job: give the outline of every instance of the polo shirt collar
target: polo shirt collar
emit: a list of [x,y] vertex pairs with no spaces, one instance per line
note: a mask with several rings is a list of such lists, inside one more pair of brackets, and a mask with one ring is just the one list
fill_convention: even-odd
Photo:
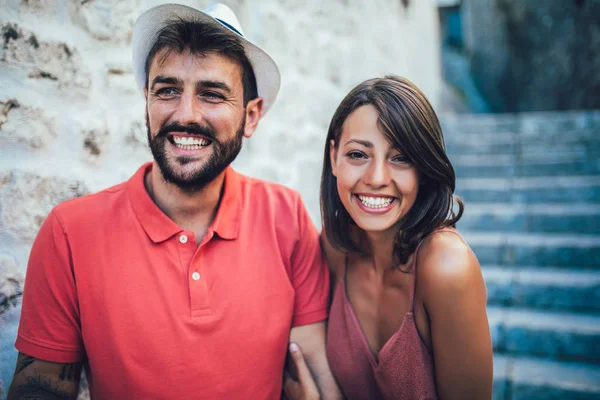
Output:
[[242,203],[241,176],[230,166],[225,170],[224,187],[220,203],[215,217],[211,226],[213,231],[222,239],[231,240],[236,239],[238,234],[241,219]]
[[[161,243],[184,230],[168,217],[154,202],[145,188],[145,177],[153,167],[153,163],[149,162],[140,167],[127,183],[127,190],[133,210],[138,220],[147,234],[154,243]],[[216,215],[210,228],[221,238],[231,240],[237,238],[241,216],[241,183],[240,176],[229,166],[225,172],[224,189]]]

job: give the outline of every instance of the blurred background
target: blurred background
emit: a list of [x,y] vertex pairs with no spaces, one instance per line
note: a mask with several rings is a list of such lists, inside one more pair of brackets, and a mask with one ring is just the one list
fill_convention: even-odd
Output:
[[[246,35],[269,52],[279,65],[283,77],[279,98],[233,165],[242,173],[284,184],[300,191],[316,225],[320,226],[318,194],[325,136],[330,117],[345,94],[362,80],[391,73],[405,76],[419,86],[432,102],[442,122],[448,152],[457,173],[457,193],[466,201],[466,211],[458,226],[480,259],[488,289],[490,327],[494,344],[494,399],[600,399],[600,72],[600,0],[222,0],[236,12]],[[147,0],[0,0],[0,391],[4,399],[16,362],[15,340],[28,253],[39,226],[52,208],[63,200],[100,190],[128,179],[142,163],[152,158],[146,144],[143,96],[137,91],[131,68],[130,38],[133,24],[140,13],[162,1]],[[213,1],[180,2],[203,9]]]

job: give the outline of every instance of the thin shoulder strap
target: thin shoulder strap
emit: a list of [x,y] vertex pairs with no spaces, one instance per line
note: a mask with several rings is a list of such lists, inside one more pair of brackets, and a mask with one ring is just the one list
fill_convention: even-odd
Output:
[[409,311],[412,312],[413,310],[415,293],[416,289],[417,263],[417,259],[418,251],[421,245],[424,241],[427,238],[438,232],[449,232],[457,234],[460,238],[460,234],[456,230],[449,228],[441,228],[432,232],[428,235],[421,239],[417,246],[413,257],[411,270],[413,275],[412,280],[412,285],[410,294],[409,307]]
[[344,284],[344,288],[346,284],[346,282],[347,274],[349,258],[349,253],[347,252],[345,252],[344,257],[343,272],[342,276]]

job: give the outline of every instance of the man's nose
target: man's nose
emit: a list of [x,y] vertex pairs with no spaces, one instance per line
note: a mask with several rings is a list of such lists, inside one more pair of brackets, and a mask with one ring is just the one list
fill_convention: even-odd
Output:
[[172,118],[176,121],[183,125],[192,124],[190,123],[200,124],[202,119],[202,106],[200,102],[197,98],[194,93],[188,93],[184,92],[181,95],[179,102]]

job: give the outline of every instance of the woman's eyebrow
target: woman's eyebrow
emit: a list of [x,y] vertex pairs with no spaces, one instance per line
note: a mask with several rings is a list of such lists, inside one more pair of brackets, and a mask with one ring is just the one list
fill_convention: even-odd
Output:
[[350,139],[344,144],[347,145],[352,143],[356,143],[365,147],[369,148],[373,148],[373,144],[369,141],[356,139]]

